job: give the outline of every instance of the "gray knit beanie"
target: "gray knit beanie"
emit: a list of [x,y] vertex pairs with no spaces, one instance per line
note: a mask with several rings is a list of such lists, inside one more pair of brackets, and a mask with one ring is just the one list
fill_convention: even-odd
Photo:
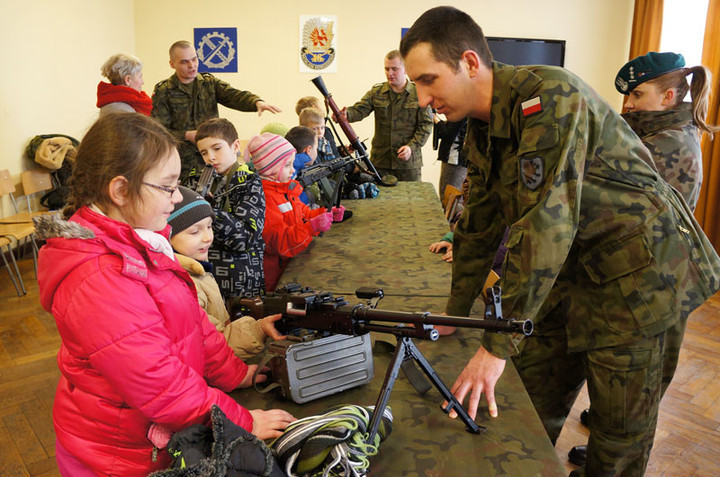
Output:
[[211,206],[200,194],[186,187],[181,186],[177,188],[181,193],[183,198],[182,201],[176,204],[174,210],[168,219],[168,223],[172,226],[172,232],[174,236],[199,221],[207,217],[216,218]]

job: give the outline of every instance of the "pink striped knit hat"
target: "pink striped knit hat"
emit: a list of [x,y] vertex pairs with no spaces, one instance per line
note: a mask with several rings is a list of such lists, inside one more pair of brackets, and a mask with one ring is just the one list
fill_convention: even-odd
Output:
[[294,147],[285,139],[281,136],[270,133],[262,133],[264,134],[254,136],[249,140],[244,157],[251,159],[256,170],[261,178],[276,181],[278,180],[280,170],[284,167],[287,161],[293,161],[296,151]]

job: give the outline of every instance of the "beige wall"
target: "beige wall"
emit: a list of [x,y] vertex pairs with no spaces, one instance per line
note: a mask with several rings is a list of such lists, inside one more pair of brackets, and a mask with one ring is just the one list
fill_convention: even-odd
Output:
[[[155,83],[171,75],[166,50],[175,39],[192,39],[194,27],[238,27],[239,73],[217,75],[237,87],[251,91],[284,110],[278,116],[241,113],[221,108],[221,114],[234,122],[242,137],[250,137],[269,121],[279,121],[291,126],[296,124],[295,103],[300,96],[319,94],[309,80],[315,75],[298,73],[298,16],[302,14],[332,14],[337,16],[338,72],[322,74],[338,105],[352,105],[375,83],[383,81],[382,59],[385,53],[399,45],[400,27],[409,27],[417,16],[437,3],[423,0],[408,3],[367,0],[363,2],[325,2],[322,7],[298,1],[269,2],[217,0],[208,4],[187,0],[32,0],[26,1],[0,0],[0,38],[5,46],[5,72],[0,88],[0,102],[2,150],[0,168],[7,168],[16,175],[33,164],[22,159],[22,151],[33,134],[61,132],[80,138],[97,114],[94,97],[101,63],[110,55],[120,51],[137,55],[144,63],[145,91],[151,94]],[[629,45],[633,0],[502,0],[460,0],[452,3],[471,14],[489,36],[511,36],[567,40],[566,67],[582,77],[619,108],[621,99],[612,86],[615,72],[625,62]],[[436,184],[439,168],[429,144],[424,149],[424,179]],[[371,139],[373,130],[372,117],[354,125],[361,139]]]
[[[91,122],[97,117],[96,98],[96,85],[101,78],[99,67],[111,55],[118,52],[134,53],[135,47],[133,0],[94,1],[90,0],[0,0],[0,42],[4,45],[0,91],[0,169],[9,169],[12,175],[18,177],[21,171],[34,167],[33,162],[23,159],[24,148],[35,134],[64,133],[80,139]],[[9,213],[9,201],[1,203],[3,215]]]

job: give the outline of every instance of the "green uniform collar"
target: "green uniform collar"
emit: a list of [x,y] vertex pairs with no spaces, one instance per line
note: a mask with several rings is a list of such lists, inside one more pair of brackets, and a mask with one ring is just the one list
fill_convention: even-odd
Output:
[[638,111],[625,113],[622,116],[639,137],[643,137],[649,134],[653,134],[663,130],[675,128],[680,128],[686,125],[694,124],[692,112],[692,103],[684,102],[674,109],[662,111]]

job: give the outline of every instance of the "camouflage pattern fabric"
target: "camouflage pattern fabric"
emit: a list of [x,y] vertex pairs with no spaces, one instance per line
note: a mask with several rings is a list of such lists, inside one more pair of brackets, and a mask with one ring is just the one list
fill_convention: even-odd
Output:
[[[720,288],[720,260],[679,193],[658,177],[648,152],[624,120],[586,84],[564,69],[549,67],[514,67],[493,63],[493,97],[489,123],[470,119],[465,149],[469,162],[470,196],[454,235],[453,286],[445,311],[454,315],[467,315],[480,288],[505,229],[509,227],[506,256],[502,266],[503,309],[506,316],[534,320],[537,331],[529,338],[486,333],[481,344],[496,356],[513,358],[552,440],[556,437],[582,381],[586,376],[591,402],[589,461],[591,473],[642,475],[652,443],[659,400],[673,373],[683,327],[689,313]],[[551,392],[563,400],[550,410],[542,404]],[[673,333],[673,346],[664,347],[665,333]]]
[[[433,124],[429,107],[419,108],[415,84],[408,80],[405,90],[400,93],[393,93],[388,82],[376,84],[357,103],[347,108],[347,115],[349,123],[359,121],[374,112],[375,122],[375,131],[372,142],[371,161],[376,168],[405,170],[410,169],[420,169],[423,165],[421,148],[426,142],[432,132]],[[398,149],[406,144],[412,149],[412,155],[408,161],[403,161],[397,158]]]
[[[386,295],[377,308],[404,311],[441,311],[450,288],[450,265],[428,250],[429,245],[449,230],[439,200],[430,183],[401,182],[396,187],[386,188],[374,200],[344,200],[344,205],[355,213],[350,221],[335,224],[303,252],[291,260],[280,281],[280,285],[292,282],[345,296],[350,303],[359,303],[353,292],[361,286],[380,286]],[[369,476],[466,476],[489,475],[534,476],[562,476],[564,471],[513,366],[509,363],[495,390],[500,410],[498,419],[489,419],[486,405],[481,403],[476,421],[489,428],[485,433],[477,435],[466,432],[462,421],[449,419],[440,408],[443,399],[433,387],[424,397],[412,387],[401,372],[388,401],[394,416],[393,432],[370,460]],[[260,394],[251,389],[236,390],[231,395],[246,407],[266,409],[280,407],[299,417],[322,414],[330,407],[344,404],[375,405],[392,354],[385,342],[395,343],[393,335],[373,334],[375,339],[375,377],[370,384],[303,404],[280,400],[276,394]],[[480,344],[481,330],[459,329],[455,335],[441,338],[436,342],[414,340],[448,388]],[[480,316],[482,309],[480,305],[472,316]]]
[[238,296],[259,296],[264,290],[263,255],[265,246],[262,235],[265,219],[265,197],[260,178],[257,174],[250,171],[247,165],[243,163],[237,165],[229,171],[228,175],[216,178],[214,182],[217,186],[213,193],[216,218],[213,223],[214,239],[209,251],[209,260],[213,265],[213,274],[225,299]]
[[185,140],[185,132],[195,130],[206,120],[219,117],[218,104],[241,111],[252,112],[257,110],[255,103],[261,100],[259,96],[247,91],[238,90],[209,73],[199,73],[191,84],[184,84],[180,82],[176,74],[156,84],[153,93],[153,110],[151,116],[156,119],[178,139],[182,166],[181,178],[187,177],[193,167],[200,165],[202,170],[203,161],[194,143]]
[[693,120],[691,103],[682,103],[677,109],[662,111],[639,111],[627,113],[621,115],[641,139],[652,155],[653,163],[662,178],[681,193],[691,210],[695,210],[699,196],[703,177],[702,158],[700,143],[700,132]]

